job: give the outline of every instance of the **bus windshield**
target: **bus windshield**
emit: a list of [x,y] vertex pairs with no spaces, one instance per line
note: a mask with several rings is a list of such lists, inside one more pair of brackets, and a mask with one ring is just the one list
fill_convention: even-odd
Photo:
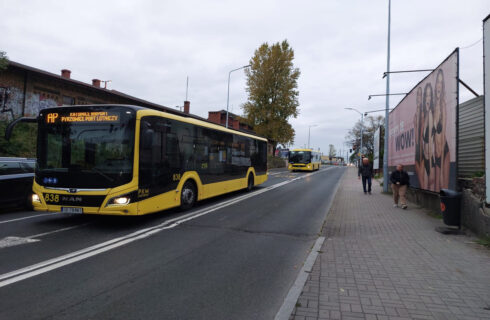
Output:
[[66,107],[44,110],[39,119],[38,150],[38,165],[36,171],[36,182],[46,187],[63,188],[81,188],[98,189],[109,188],[131,182],[133,170],[134,138],[135,123],[134,118],[134,111],[121,107],[77,107]]
[[289,162],[292,163],[309,163],[311,160],[311,152],[309,151],[291,151],[289,157]]

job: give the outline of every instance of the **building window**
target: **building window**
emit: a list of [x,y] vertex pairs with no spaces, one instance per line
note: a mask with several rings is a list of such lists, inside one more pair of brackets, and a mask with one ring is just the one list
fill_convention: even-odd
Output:
[[62,104],[65,105],[74,105],[75,103],[75,98],[67,96],[63,96],[62,100]]

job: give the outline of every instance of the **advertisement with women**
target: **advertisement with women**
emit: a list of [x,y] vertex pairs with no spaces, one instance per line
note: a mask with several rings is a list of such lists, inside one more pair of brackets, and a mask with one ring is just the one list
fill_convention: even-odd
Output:
[[456,189],[456,153],[458,90],[458,75],[459,51],[457,49],[435,69],[412,89],[390,114],[389,121],[389,152],[388,159],[389,171],[393,171],[398,164],[402,164],[409,173],[411,186],[429,191],[438,192],[442,189]]

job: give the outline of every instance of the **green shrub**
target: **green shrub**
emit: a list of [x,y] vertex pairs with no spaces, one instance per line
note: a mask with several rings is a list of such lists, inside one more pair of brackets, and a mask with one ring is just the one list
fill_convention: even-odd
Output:
[[477,178],[482,177],[486,174],[485,173],[484,171],[476,171],[478,172],[474,172],[472,176],[472,178]]
[[286,167],[286,160],[279,157],[269,156],[268,157],[268,167],[269,169],[274,168],[282,168]]
[[486,235],[487,236],[483,236],[476,240],[475,242],[490,249],[490,236]]
[[10,141],[6,141],[5,136],[5,130],[8,124],[8,121],[0,121],[0,156],[5,157],[22,157],[35,158],[36,156],[37,124],[33,123],[19,123],[14,129],[11,136]]

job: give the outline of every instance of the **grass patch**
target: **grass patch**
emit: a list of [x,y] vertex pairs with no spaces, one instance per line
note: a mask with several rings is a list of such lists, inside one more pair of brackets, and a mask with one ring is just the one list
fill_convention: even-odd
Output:
[[490,248],[490,236],[483,236],[485,237],[481,237],[475,241],[477,243],[487,248]]
[[428,215],[433,218],[437,219],[442,220],[443,217],[441,213],[433,211],[427,211],[427,215]]

